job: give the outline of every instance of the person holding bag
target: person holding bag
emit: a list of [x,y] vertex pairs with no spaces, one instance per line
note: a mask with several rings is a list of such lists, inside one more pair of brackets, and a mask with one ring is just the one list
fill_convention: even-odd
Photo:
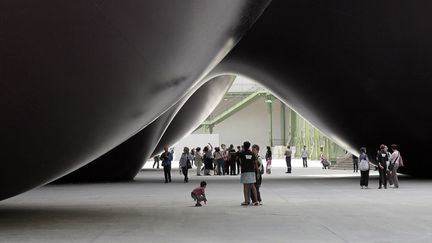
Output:
[[392,143],[391,148],[393,152],[390,157],[389,161],[390,161],[388,168],[388,169],[390,172],[390,176],[395,188],[399,188],[399,184],[398,180],[397,171],[400,166],[403,166],[402,158],[399,151],[398,152],[398,147],[396,144],[393,144]]
[[363,148],[360,148],[360,152],[359,161],[360,159],[359,167],[361,174],[360,183],[361,189],[368,189],[369,173],[370,166],[369,165],[370,163],[367,156],[365,147],[361,147]]
[[181,167],[182,172],[184,176],[184,182],[187,183],[188,181],[188,170],[192,167],[191,165],[193,158],[191,154],[189,153],[189,149],[188,147],[184,147],[184,150],[182,154],[179,162],[179,166]]

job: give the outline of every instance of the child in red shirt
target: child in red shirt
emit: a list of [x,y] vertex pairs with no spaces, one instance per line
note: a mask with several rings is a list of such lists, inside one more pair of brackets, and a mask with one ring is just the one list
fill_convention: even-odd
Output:
[[198,202],[194,205],[197,207],[203,206],[199,203],[203,201],[204,201],[205,205],[207,201],[205,194],[205,189],[207,184],[205,181],[201,181],[200,185],[201,186],[196,188],[191,192],[191,196],[194,200]]

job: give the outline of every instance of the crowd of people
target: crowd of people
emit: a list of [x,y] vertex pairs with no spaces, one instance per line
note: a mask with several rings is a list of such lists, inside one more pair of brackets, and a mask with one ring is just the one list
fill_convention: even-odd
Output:
[[388,185],[395,188],[399,188],[399,182],[397,172],[398,168],[404,166],[403,160],[401,155],[396,144],[392,144],[391,146],[392,153],[389,152],[387,145],[381,144],[375,158],[377,162],[377,164],[370,162],[368,157],[366,148],[362,146],[358,159],[353,159],[354,167],[354,173],[359,169],[361,174],[360,181],[360,185],[361,189],[368,189],[369,179],[369,172],[371,167],[375,167],[379,171],[378,189],[387,189]]
[[[209,143],[202,149],[198,147],[191,150],[187,147],[184,148],[179,160],[179,167],[185,183],[189,183],[188,172],[194,164],[196,167],[196,176],[210,176],[211,174],[220,176],[229,175],[240,175],[240,180],[243,185],[243,192],[244,200],[240,205],[262,205],[262,200],[260,190],[263,173],[271,174],[272,152],[268,145],[265,156],[266,164],[264,168],[264,163],[259,153],[261,148],[256,144],[251,146],[250,142],[246,141],[241,146],[237,146],[237,151],[232,144],[228,148],[224,143],[219,147],[214,147]],[[396,144],[391,145],[392,153],[389,152],[387,146],[382,144],[377,152],[376,158],[377,164],[370,163],[367,153],[366,148],[362,147],[358,158],[353,155],[354,172],[361,171],[360,182],[361,189],[367,189],[369,182],[369,172],[371,167],[376,167],[379,173],[379,189],[387,189],[387,183],[395,188],[399,188],[399,183],[397,173],[398,168],[403,166],[403,160]],[[159,160],[164,169],[164,173],[165,183],[171,183],[171,165],[173,158],[173,151],[169,151],[166,145],[164,151],[160,156],[155,156],[153,167],[159,168]],[[190,196],[197,202],[195,206],[201,206],[202,201],[207,202],[204,191],[207,184],[206,181],[202,181],[199,187],[194,189]],[[293,152],[289,145],[284,153],[286,162],[287,169],[286,173],[291,173],[292,169],[291,160]],[[304,168],[308,167],[307,160],[309,156],[305,145],[300,152],[302,159]],[[328,169],[331,163],[321,154],[320,159],[324,169]]]

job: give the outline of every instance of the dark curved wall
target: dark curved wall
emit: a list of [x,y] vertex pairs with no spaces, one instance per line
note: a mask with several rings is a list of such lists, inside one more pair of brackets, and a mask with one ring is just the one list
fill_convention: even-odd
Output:
[[223,98],[226,92],[227,92],[235,78],[235,76],[229,75],[225,75],[219,77],[213,78],[206,82],[200,90],[191,97],[188,101],[181,109],[167,128],[152,155],[153,156],[163,151],[163,146],[171,146],[185,136],[189,134],[201,124],[212,112]]
[[249,76],[265,85],[307,119],[337,142],[345,146],[353,152],[357,152],[360,146],[367,146],[372,159],[381,143],[389,144],[394,143],[399,145],[407,165],[404,171],[409,174],[430,176],[429,172],[432,166],[419,151],[428,151],[428,141],[431,137],[430,127],[432,112],[427,106],[432,86],[432,34],[430,26],[432,19],[430,2],[416,1],[305,1],[273,1],[251,31],[242,40],[219,67],[221,71],[229,71]]
[[19,1],[4,0],[0,2],[1,29],[0,48],[0,101],[2,113],[0,128],[1,141],[0,199],[4,199],[52,181],[94,160],[125,141],[148,125],[178,101],[202,79],[224,56],[250,27],[270,1],[229,0],[139,1],[92,1],[82,0],[62,2],[49,0],[41,2],[27,0]]
[[75,171],[55,181],[55,183],[76,182],[122,181],[128,180],[132,180],[141,169],[159,142],[171,144],[186,134],[201,123],[222,99],[234,80],[235,76],[224,75],[211,78],[196,90],[192,92],[183,98],[162,115],[145,128],[126,141],[97,159]]
[[[368,1],[340,0],[332,1],[314,0],[274,1],[249,33],[217,68],[213,69],[251,26],[270,1],[225,0],[139,1],[20,1],[0,1],[0,30],[0,101],[2,113],[0,128],[0,149],[0,199],[4,199],[49,182],[94,160],[127,140],[158,118],[197,86],[211,70],[214,75],[231,74],[242,74],[258,80],[336,142],[354,152],[361,146],[366,146],[373,153],[380,143],[399,143],[407,165],[404,172],[420,176],[428,175],[432,165],[424,160],[421,152],[428,151],[432,113],[427,106],[431,88],[432,44],[430,1]],[[171,142],[185,132],[170,128],[161,144]],[[130,140],[132,148],[142,142]],[[144,153],[130,156],[138,158],[144,157]],[[160,131],[155,128],[156,138]],[[136,169],[137,163],[129,166]]]

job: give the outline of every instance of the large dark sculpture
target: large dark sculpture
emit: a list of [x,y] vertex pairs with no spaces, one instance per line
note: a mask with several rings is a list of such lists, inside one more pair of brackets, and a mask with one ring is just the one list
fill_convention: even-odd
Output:
[[417,1],[283,1],[273,1],[250,31],[230,53],[220,62],[267,6],[268,1],[225,0],[179,1],[23,1],[0,1],[0,91],[2,110],[0,133],[1,141],[0,200],[49,182],[79,168],[118,146],[132,158],[133,163],[124,164],[126,173],[118,177],[129,178],[138,170],[142,159],[152,152],[139,149],[146,139],[131,137],[143,131],[153,142],[162,139],[159,145],[148,143],[146,147],[159,147],[180,137],[190,128],[186,126],[176,130],[176,117],[184,117],[183,111],[170,113],[177,103],[195,91],[206,79],[223,75],[245,75],[259,81],[331,138],[352,152],[360,146],[367,146],[372,155],[380,143],[398,143],[407,162],[406,173],[420,175],[432,168],[424,159],[421,152],[427,151],[431,113],[426,106],[430,85],[432,60],[429,3]]
[[87,0],[67,1],[7,1],[0,1],[0,103],[2,107],[0,130],[1,143],[0,200],[44,184],[75,170],[92,161],[124,142],[154,121],[196,86],[220,61],[252,25],[270,1],[240,0],[129,1],[91,1]]

